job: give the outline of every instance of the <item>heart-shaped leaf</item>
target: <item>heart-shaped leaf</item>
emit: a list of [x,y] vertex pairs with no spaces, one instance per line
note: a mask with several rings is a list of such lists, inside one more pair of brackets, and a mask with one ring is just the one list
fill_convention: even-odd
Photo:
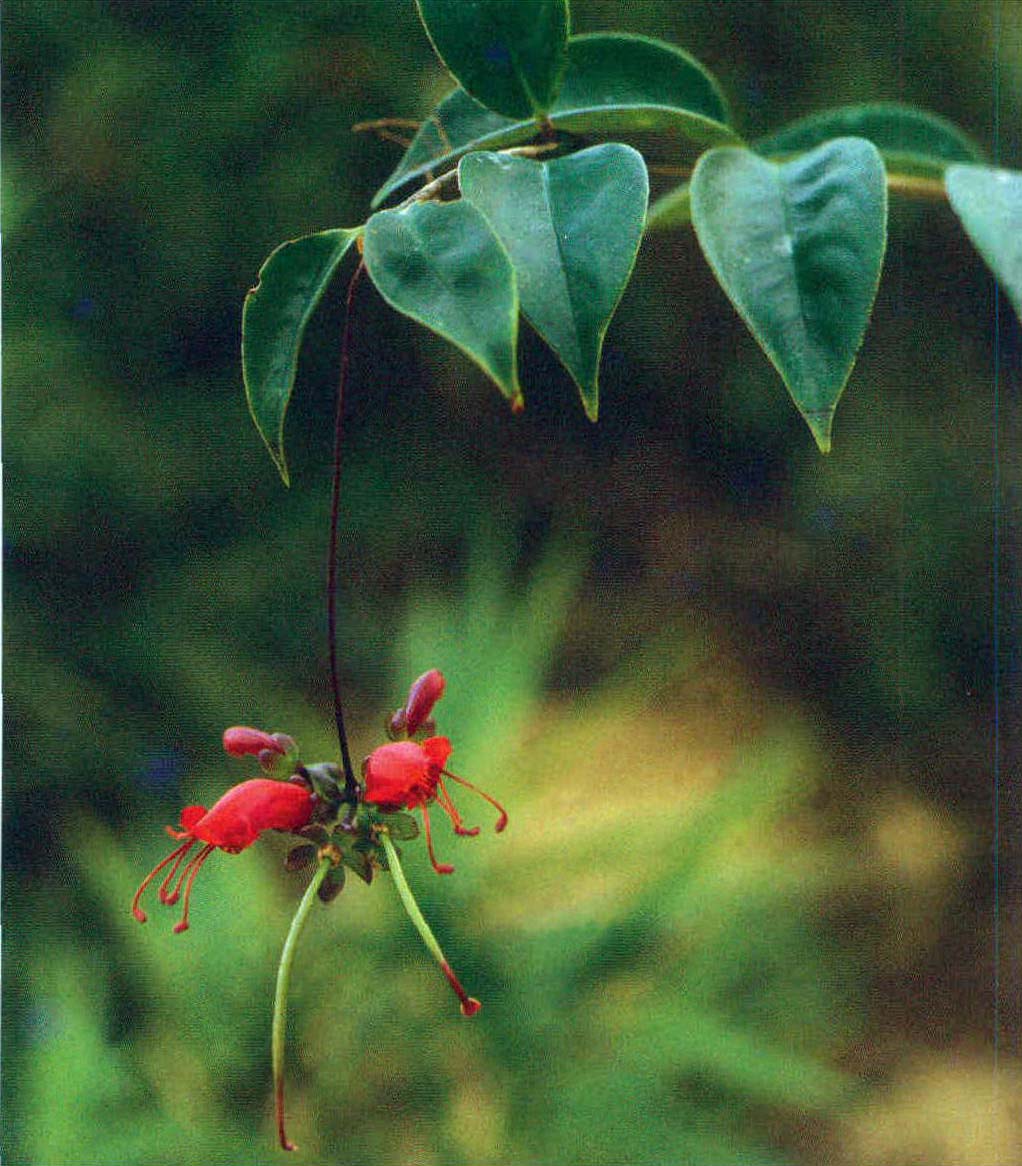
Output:
[[490,153],[473,153],[462,160],[459,171],[462,194],[485,215],[510,256],[516,272],[522,311],[558,356],[579,387],[587,415],[595,421],[598,409],[598,372],[604,334],[630,276],[642,234],[648,191],[646,168],[640,153],[623,144],[604,144],[545,163]]
[[434,49],[461,87],[489,109],[512,118],[532,118],[544,115],[556,95],[565,69],[568,26],[568,0],[516,0],[416,0],[419,12]]
[[[692,57],[664,41],[621,34],[593,34],[573,37],[568,41],[568,63],[561,88],[547,115],[555,130],[580,134],[665,134],[705,146],[741,141],[729,126],[726,104],[715,78]],[[496,150],[527,142],[541,130],[537,122],[503,117],[482,106],[460,88],[448,95],[420,129],[400,164],[372,201],[375,208],[407,181],[449,167],[470,149]]]
[[516,354],[519,301],[511,260],[481,213],[467,201],[445,203],[415,202],[399,209],[377,212],[365,225],[364,260],[373,283],[392,307],[454,343],[489,375],[517,409],[522,401],[517,377]]
[[1022,172],[989,167],[956,165],[948,169],[945,180],[950,203],[968,235],[991,271],[1007,293],[1017,315],[1022,321]]
[[699,242],[717,279],[784,380],[823,453],[829,451],[832,417],[865,333],[879,281],[886,241],[886,184],[883,163],[874,144],[859,138],[835,139],[785,164],[772,163],[743,148],[713,149],[699,160],[691,181],[691,215]]
[[939,179],[948,165],[954,162],[970,162],[983,160],[981,150],[964,132],[947,119],[910,105],[893,102],[879,102],[844,106],[822,111],[794,122],[754,144],[758,153],[768,156],[795,154],[813,148],[837,137],[855,136],[870,140],[881,152],[889,171]]
[[290,482],[283,446],[283,426],[295,379],[299,352],[306,325],[344,256],[362,229],[333,229],[286,242],[273,251],[260,270],[258,284],[246,296],[242,318],[242,367],[247,401],[254,421],[285,484]]

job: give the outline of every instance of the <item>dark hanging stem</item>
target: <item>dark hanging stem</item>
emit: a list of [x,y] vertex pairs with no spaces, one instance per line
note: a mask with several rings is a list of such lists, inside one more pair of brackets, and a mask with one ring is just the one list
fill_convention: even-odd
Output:
[[357,782],[352,764],[344,721],[339,679],[337,652],[337,572],[341,474],[342,424],[345,387],[348,373],[355,293],[365,268],[360,261],[348,286],[336,406],[333,465],[333,478],[327,582],[328,637],[331,683],[335,719],[345,780],[345,800],[353,804],[357,794]]

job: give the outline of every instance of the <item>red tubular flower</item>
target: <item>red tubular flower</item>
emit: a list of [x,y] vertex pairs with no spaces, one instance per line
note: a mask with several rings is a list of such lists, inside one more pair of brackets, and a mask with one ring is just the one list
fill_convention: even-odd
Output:
[[430,716],[436,703],[444,694],[446,683],[443,675],[438,669],[431,669],[418,678],[411,686],[405,708],[405,729],[409,737],[413,736]]
[[[239,784],[228,791],[208,810],[200,805],[187,806],[182,812],[179,831],[167,826],[167,834],[182,842],[146,876],[133,898],[132,912],[138,922],[145,923],[148,918],[139,905],[142,894],[160,871],[170,865],[170,870],[159,887],[158,896],[162,904],[175,904],[184,888],[183,916],[173,929],[176,934],[187,929],[191,889],[198,871],[216,848],[235,855],[249,846],[266,830],[296,831],[309,824],[314,807],[313,795],[303,785],[258,777]],[[181,869],[185,858],[198,841],[205,844]],[[179,870],[180,876],[172,887]]]
[[429,855],[434,868],[438,874],[453,873],[452,865],[438,863],[433,848],[428,807],[429,802],[436,801],[448,816],[457,834],[471,837],[479,833],[479,827],[466,828],[445,784],[445,777],[474,791],[496,808],[500,812],[495,828],[499,833],[507,826],[508,816],[503,807],[492,797],[444,768],[453,748],[447,737],[431,737],[420,743],[413,741],[400,741],[378,747],[367,759],[364,772],[366,785],[364,800],[386,811],[421,808]]
[[224,750],[233,757],[243,757],[249,755],[258,756],[262,751],[267,750],[274,754],[283,755],[286,750],[280,739],[280,735],[272,735],[260,730],[245,726],[237,726],[226,729],[223,735]]

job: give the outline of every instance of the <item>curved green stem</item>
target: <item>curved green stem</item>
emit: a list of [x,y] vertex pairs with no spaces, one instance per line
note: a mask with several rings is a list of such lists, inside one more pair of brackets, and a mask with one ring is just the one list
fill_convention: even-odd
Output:
[[285,1131],[284,1097],[285,1042],[287,1001],[292,967],[299,938],[319,888],[333,865],[329,858],[322,858],[300,902],[292,922],[283,947],[277,974],[272,1025],[272,1064],[278,1134],[281,1148],[288,1151],[296,1150],[296,1146],[288,1141]]
[[405,909],[428,949],[437,961],[445,977],[459,999],[463,1016],[473,1016],[481,1007],[480,1002],[467,994],[451,968],[435,936],[421,912],[404,875],[396,847],[385,829],[380,829],[379,835],[386,853],[391,874]]

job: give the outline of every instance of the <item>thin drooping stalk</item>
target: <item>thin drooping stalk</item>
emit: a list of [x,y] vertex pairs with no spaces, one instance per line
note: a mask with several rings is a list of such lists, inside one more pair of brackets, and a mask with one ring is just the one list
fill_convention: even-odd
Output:
[[327,609],[329,662],[334,713],[344,775],[346,800],[354,799],[357,786],[346,733],[341,699],[337,653],[337,570],[341,475],[342,429],[344,398],[349,365],[354,300],[359,281],[365,269],[360,261],[348,286],[336,404],[333,461],[333,477],[327,576]]
[[302,898],[290,926],[281,955],[276,982],[271,1039],[276,1118],[280,1145],[286,1152],[297,1149],[286,1137],[284,1102],[286,1020],[287,1000],[293,963],[300,935],[319,888],[333,864],[329,858],[322,858]]

